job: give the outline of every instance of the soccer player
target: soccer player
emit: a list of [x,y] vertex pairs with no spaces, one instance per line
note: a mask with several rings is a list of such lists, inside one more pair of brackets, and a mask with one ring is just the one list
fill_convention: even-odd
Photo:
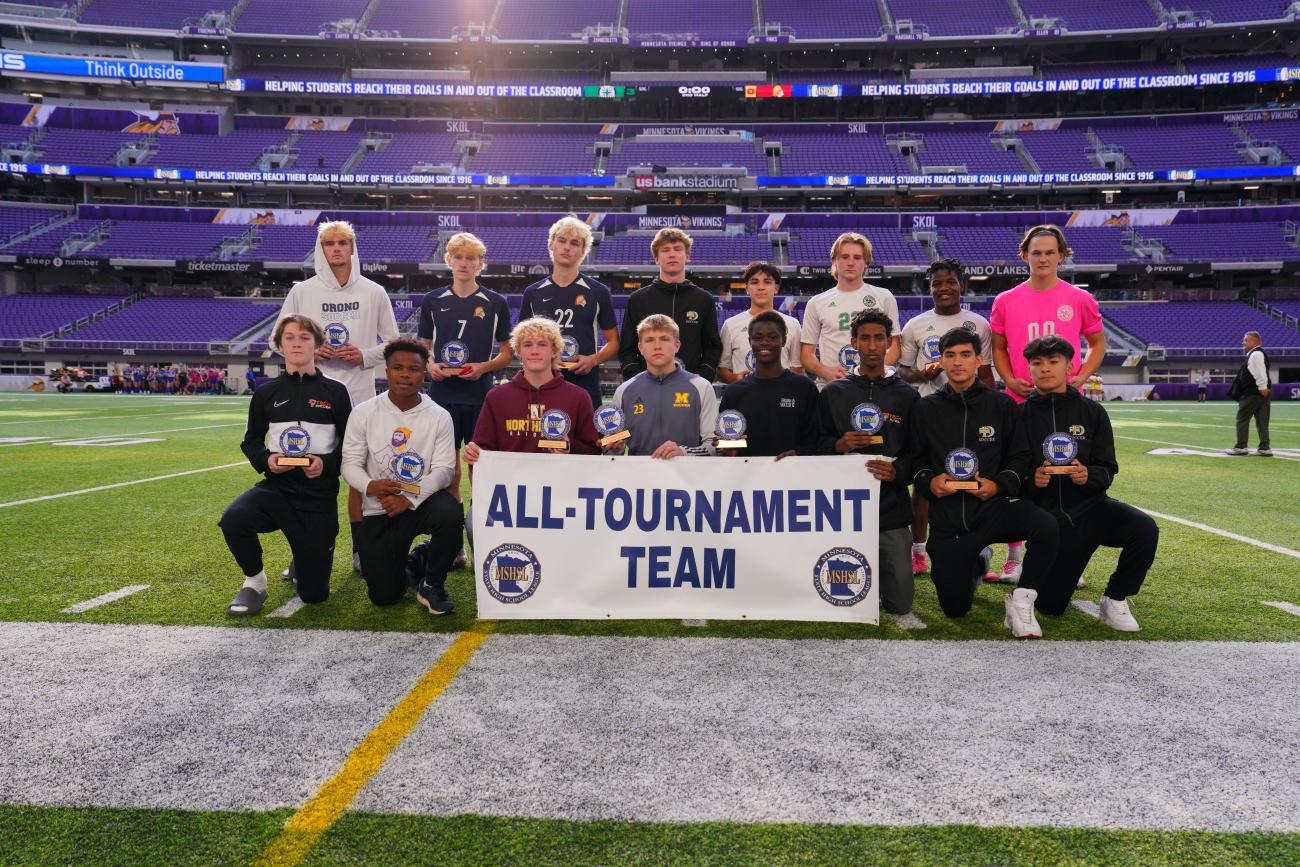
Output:
[[[883,360],[893,342],[892,321],[880,310],[859,310],[850,322],[850,344],[858,353],[859,365],[846,376],[828,383],[821,392],[818,407],[819,446],[822,454],[865,454],[867,471],[881,482],[879,538],[880,590],[881,605],[887,612],[900,616],[911,613],[915,581],[910,557],[913,511],[907,488],[909,475],[905,458],[912,410],[920,394],[896,373],[887,371]],[[851,420],[855,408],[865,403],[874,405],[880,412],[881,428],[874,433],[855,430]],[[872,436],[884,438],[882,443],[871,443]]]
[[624,315],[620,339],[619,357],[623,379],[627,381],[647,368],[647,363],[638,346],[640,322],[652,314],[667,315],[676,322],[680,347],[677,354],[685,370],[710,382],[716,378],[722,347],[718,328],[716,302],[710,293],[687,279],[686,266],[690,260],[692,240],[688,234],[676,228],[665,228],[658,231],[651,242],[651,251],[659,270],[658,278],[630,295]]
[[[452,271],[452,284],[425,294],[420,307],[417,336],[432,354],[428,367],[430,378],[429,395],[451,414],[457,461],[448,490],[457,501],[461,501],[459,449],[472,438],[483,402],[492,384],[494,372],[507,366],[512,358],[509,342],[511,324],[507,303],[501,295],[478,284],[477,279],[485,266],[486,246],[472,233],[458,233],[448,240],[443,258]],[[464,348],[464,364],[458,367],[447,363],[443,350],[454,340]],[[457,568],[466,564],[463,549],[455,560]]]
[[[322,373],[345,384],[355,406],[375,396],[375,367],[382,362],[384,343],[399,336],[391,303],[383,287],[362,275],[354,228],[346,221],[330,221],[319,224],[314,252],[314,276],[293,285],[286,297],[280,315],[305,314],[320,322],[327,339],[317,348],[316,359]],[[362,516],[361,493],[352,488],[348,496],[348,511],[353,541],[353,567],[359,568],[355,538]]]
[[740,411],[747,421],[745,449],[727,450],[745,456],[774,456],[780,458],[796,454],[818,454],[816,418],[818,390],[811,380],[786,368],[784,362],[799,324],[771,308],[750,317],[744,313],[739,315],[747,317],[748,351],[754,361],[754,372],[736,380],[724,390],[718,411],[733,410]]
[[[511,331],[510,344],[513,355],[520,359],[522,369],[508,382],[488,393],[478,418],[471,442],[466,443],[464,453],[466,464],[475,465],[483,450],[536,453],[567,451],[580,454],[599,454],[593,418],[593,406],[589,395],[583,388],[556,375],[554,366],[564,346],[559,324],[547,317],[537,316],[522,321]],[[543,438],[541,420],[547,411],[559,409],[569,417],[572,425],[566,449],[543,448],[538,445]]]
[[1024,496],[1057,518],[1060,544],[1051,571],[1058,579],[1042,589],[1037,608],[1047,614],[1059,615],[1065,612],[1073,590],[1098,546],[1121,548],[1120,558],[1099,602],[1099,620],[1119,631],[1136,632],[1140,628],[1129,607],[1128,598],[1138,593],[1154,560],[1158,542],[1158,526],[1145,512],[1109,497],[1107,492],[1118,470],[1111,424],[1104,406],[1085,397],[1068,383],[1075,348],[1061,336],[1052,335],[1030,342],[1022,352],[1029,363],[1034,389],[1020,410],[1030,450],[1039,448],[1053,434],[1070,436],[1078,449],[1067,474],[1048,474],[1051,464],[1041,451],[1023,490]]
[[[1069,383],[1079,389],[1103,362],[1106,348],[1103,326],[1097,302],[1090,293],[1061,279],[1057,271],[1072,253],[1061,230],[1053,225],[1039,225],[1027,230],[1020,244],[1020,257],[1029,265],[1030,279],[995,297],[990,323],[993,334],[993,362],[1009,393],[1017,403],[1022,403],[1031,391],[1027,361],[1023,357],[1024,347],[1031,341],[1050,334],[1060,335],[1081,351],[1082,341],[1088,345],[1087,361],[1080,365],[1076,359]],[[985,579],[1013,583],[1019,579],[1023,545],[1017,543],[1008,546],[1008,556],[1000,577],[992,573]]]
[[853,365],[844,350],[849,348],[850,322],[859,309],[874,309],[883,311],[891,319],[894,335],[885,358],[885,364],[893,364],[899,356],[898,309],[894,296],[886,289],[864,283],[864,275],[872,260],[872,246],[862,234],[847,231],[837,238],[830,251],[831,270],[837,281],[836,285],[811,299],[805,308],[801,339],[801,356],[804,369],[818,378],[819,387],[848,374]]
[[[258,534],[283,531],[295,561],[298,596],[306,603],[320,603],[328,598],[334,541],[338,533],[337,499],[343,437],[352,407],[346,386],[316,370],[315,350],[326,341],[321,326],[305,314],[291,314],[278,320],[272,340],[285,359],[284,372],[255,391],[250,402],[247,425],[241,448],[252,467],[266,478],[234,500],[225,510],[219,522],[227,544],[246,579],[226,611],[234,617],[258,614],[268,597],[267,581]],[[304,467],[281,466],[285,450],[304,447],[309,463]]]
[[[750,262],[741,277],[751,301],[750,308],[727,319],[721,329],[721,365],[718,370],[719,379],[725,383],[733,383],[755,372],[756,361],[751,352],[749,326],[756,317],[765,312],[774,310],[775,297],[781,286],[781,274],[777,267],[766,262]],[[800,326],[794,317],[778,313],[786,322],[786,343],[779,359],[785,368],[797,374],[802,374]]]
[[455,607],[445,590],[445,579],[461,546],[463,523],[461,506],[446,489],[453,476],[456,460],[450,414],[422,392],[429,353],[424,345],[404,338],[389,342],[383,349],[388,390],[354,408],[343,443],[342,475],[354,489],[364,491],[362,524],[358,536],[361,570],[372,604],[385,606],[401,601],[407,589],[406,568],[412,542],[418,535],[430,534],[416,595],[417,601],[433,615],[451,614]]
[[[994,385],[988,353],[992,345],[992,336],[988,321],[977,313],[961,310],[961,299],[967,283],[964,265],[957,259],[947,259],[930,264],[926,274],[934,307],[910,319],[902,328],[898,373],[904,380],[915,385],[922,397],[939,390],[946,382],[939,359],[938,345],[942,335],[953,328],[964,327],[980,335],[983,354],[978,371],[979,380],[992,389]],[[913,539],[911,559],[914,574],[921,574],[928,569],[925,553],[925,543],[928,518],[928,501],[919,489],[913,489],[912,496],[914,519],[912,526]],[[1017,554],[1016,569],[1020,566]]]
[[[520,321],[539,315],[554,319],[559,324],[562,335],[576,340],[578,356],[571,360],[575,367],[562,369],[563,378],[585,389],[591,397],[593,408],[601,403],[600,366],[617,356],[619,345],[618,329],[610,291],[606,285],[578,270],[592,247],[592,235],[589,225],[573,216],[566,216],[551,225],[548,236],[548,249],[553,265],[551,275],[524,289]],[[606,344],[597,351],[596,333],[599,328]]]
[[[949,382],[938,392],[918,400],[912,410],[909,450],[913,484],[921,488],[929,498],[931,576],[943,614],[956,619],[968,613],[991,554],[989,544],[1024,539],[1029,543],[1018,588],[1004,597],[1004,623],[1017,638],[1038,638],[1043,634],[1034,612],[1039,593],[1051,590],[1053,574],[1050,570],[1057,548],[1057,523],[1048,513],[1020,497],[1022,478],[1029,473],[1031,455],[1014,400],[987,387],[976,377],[982,349],[978,335],[961,327],[947,332],[940,340],[941,363]],[[950,474],[971,468],[975,464],[974,491],[953,487],[965,481]],[[1047,597],[1057,599],[1058,588]]]
[[620,385],[612,401],[623,411],[630,436],[626,441],[628,454],[666,459],[685,454],[701,455],[715,453],[712,443],[719,408],[711,385],[704,377],[689,373],[676,356],[682,344],[677,323],[667,314],[652,314],[637,324],[635,346],[644,359],[646,369]]

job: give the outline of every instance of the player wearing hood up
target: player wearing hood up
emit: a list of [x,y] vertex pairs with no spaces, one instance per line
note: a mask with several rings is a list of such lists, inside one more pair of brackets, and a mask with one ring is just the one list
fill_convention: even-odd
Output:
[[[353,227],[346,221],[331,221],[319,224],[314,255],[315,275],[292,286],[282,307],[281,318],[293,314],[307,314],[322,325],[326,341],[316,349],[316,363],[320,372],[343,383],[348,389],[354,407],[375,397],[375,368],[382,365],[385,344],[399,336],[392,305],[383,287],[362,275]],[[362,518],[361,494],[354,489],[349,489],[348,510],[353,539],[353,568],[360,570],[355,537]]]

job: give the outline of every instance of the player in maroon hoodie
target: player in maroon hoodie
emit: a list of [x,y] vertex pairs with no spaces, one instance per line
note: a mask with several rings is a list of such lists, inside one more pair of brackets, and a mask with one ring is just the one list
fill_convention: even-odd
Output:
[[[474,465],[484,450],[535,453],[567,452],[596,455],[599,451],[590,394],[557,375],[554,366],[563,347],[560,329],[554,321],[543,317],[533,317],[520,322],[511,332],[511,348],[523,368],[511,381],[488,392],[474,431],[472,442],[464,447],[465,462]],[[569,420],[563,435],[557,435],[557,411]]]

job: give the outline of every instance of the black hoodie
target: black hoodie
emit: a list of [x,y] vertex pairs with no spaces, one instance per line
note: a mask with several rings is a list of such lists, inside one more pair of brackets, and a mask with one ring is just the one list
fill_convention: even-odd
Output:
[[819,451],[824,454],[836,454],[835,442],[852,429],[850,418],[853,409],[861,403],[874,403],[882,412],[885,422],[879,434],[885,439],[882,444],[856,450],[854,454],[891,456],[895,458],[895,482],[881,482],[880,530],[885,531],[910,525],[913,517],[912,506],[907,486],[910,476],[906,455],[913,408],[919,399],[919,393],[896,374],[876,379],[855,373],[828,383],[821,392],[818,402]]
[[[266,476],[257,486],[278,491],[293,499],[299,508],[312,511],[328,511],[336,509],[344,434],[352,407],[349,392],[344,384],[320,373],[304,374],[284,372],[255,390],[250,401],[247,426],[241,449],[254,469]],[[271,473],[268,463],[270,454],[285,451],[279,442],[284,432],[291,428],[301,428],[311,437],[307,453],[319,455],[323,463],[323,472],[315,479],[307,478],[302,468],[294,468],[282,473]]]
[[[1066,392],[1043,394],[1033,391],[1020,409],[1026,438],[1033,453],[1021,494],[1054,515],[1062,525],[1072,524],[1092,507],[1106,498],[1106,493],[1118,471],[1112,429],[1108,414],[1100,403],[1083,397],[1075,388],[1067,386]],[[1046,488],[1035,487],[1032,477],[1034,468],[1043,465],[1042,443],[1050,435],[1059,432],[1071,434],[1078,445],[1078,461],[1089,468],[1088,481],[1076,486],[1067,475],[1052,475]]]
[[[999,500],[1020,496],[1021,481],[1030,466],[1031,454],[1023,431],[1018,408],[1011,397],[988,388],[977,379],[965,392],[957,393],[947,384],[934,394],[921,398],[913,408],[910,429],[910,464],[913,484],[930,500],[929,521],[933,531],[949,535],[966,533],[975,527],[984,513]],[[956,448],[969,448],[978,458],[980,476],[992,480],[999,488],[999,494],[984,502],[969,492],[957,492],[938,499],[931,493],[930,484],[934,476],[943,474],[947,455]]]
[[625,381],[645,370],[645,361],[638,349],[637,326],[644,318],[653,314],[665,314],[676,321],[680,329],[681,349],[676,356],[688,372],[699,375],[711,382],[715,380],[722,349],[722,343],[717,320],[717,306],[714,298],[708,291],[688,281],[680,283],[665,283],[657,279],[636,291],[629,297],[620,332],[619,358],[622,376]]

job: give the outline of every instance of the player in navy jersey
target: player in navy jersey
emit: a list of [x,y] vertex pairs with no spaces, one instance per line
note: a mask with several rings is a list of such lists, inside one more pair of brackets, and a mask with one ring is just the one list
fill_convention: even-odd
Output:
[[[577,351],[575,356],[562,362],[561,370],[565,379],[585,389],[591,396],[594,408],[601,404],[599,365],[616,357],[619,346],[618,331],[610,291],[604,284],[579,272],[579,267],[589,253],[592,243],[591,231],[587,224],[573,216],[566,216],[552,225],[548,235],[548,249],[553,264],[552,275],[527,287],[524,292],[520,320],[524,321],[536,315],[555,320],[559,325],[568,351]],[[604,335],[605,345],[596,351],[596,328]]]
[[[459,502],[461,475],[459,453],[461,446],[472,438],[482,405],[493,380],[492,374],[508,365],[512,358],[509,342],[511,325],[507,303],[501,295],[478,284],[477,279],[484,266],[486,246],[471,233],[458,233],[447,242],[444,260],[452,270],[453,284],[425,294],[420,307],[417,336],[431,351],[428,373],[433,380],[428,391],[430,397],[451,414],[457,459],[455,474],[448,489]],[[464,566],[463,550],[454,565]]]

